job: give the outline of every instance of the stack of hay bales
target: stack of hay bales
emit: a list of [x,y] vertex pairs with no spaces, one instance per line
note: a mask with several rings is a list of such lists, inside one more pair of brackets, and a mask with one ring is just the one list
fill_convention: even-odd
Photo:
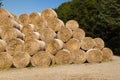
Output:
[[29,66],[29,65],[43,67],[47,67],[51,65],[60,64],[58,65],[73,64],[77,64],[84,63],[87,61],[89,63],[99,63],[104,61],[108,61],[112,60],[113,53],[111,49],[105,47],[104,42],[101,38],[96,38],[88,37],[85,35],[85,31],[79,26],[78,22],[74,20],[70,20],[64,24],[64,22],[58,18],[56,12],[49,8],[45,10],[41,13],[41,14],[37,12],[34,12],[28,15],[29,14],[22,14],[18,17],[15,15],[10,13],[4,9],[0,9],[0,58],[0,68],[9,68],[13,66],[17,68],[23,68]]

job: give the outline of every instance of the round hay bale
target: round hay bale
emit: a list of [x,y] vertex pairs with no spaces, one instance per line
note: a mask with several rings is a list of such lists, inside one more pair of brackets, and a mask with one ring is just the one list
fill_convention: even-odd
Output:
[[111,49],[109,48],[104,48],[102,49],[103,55],[103,61],[109,61],[113,59],[113,53]]
[[86,55],[85,51],[84,51],[80,49],[79,50],[75,50],[71,52],[72,56],[72,62],[76,64],[83,63],[86,61]]
[[24,50],[23,49],[23,47],[24,41],[18,38],[14,38],[16,39],[11,39],[7,44],[6,49],[7,53],[8,51],[10,55],[14,55],[15,53],[15,52]]
[[66,22],[66,27],[72,29],[70,30],[75,30],[80,27],[79,26],[79,25],[77,21],[73,20],[70,20]]
[[24,39],[24,35],[25,36],[20,30],[16,29],[15,29],[17,34],[17,38]]
[[49,53],[47,54],[50,56],[51,60],[51,65],[55,65],[55,56]]
[[0,69],[7,69],[11,67],[12,65],[12,56],[10,55],[6,52],[1,52],[0,55]]
[[56,64],[61,64],[59,65],[68,64],[72,63],[72,60],[70,51],[66,49],[61,49],[63,50],[60,50],[56,53],[55,58]]
[[26,35],[30,32],[34,32],[34,25],[33,24],[29,24],[24,26],[23,25],[22,32],[22,33]]
[[101,50],[97,49],[90,49],[86,52],[87,60],[89,63],[97,63],[102,62],[102,56],[103,54]]
[[19,30],[22,30],[23,26],[15,21],[16,20],[11,20],[13,24],[13,27]]
[[44,20],[49,21],[50,18],[54,18],[57,17],[57,13],[52,9],[50,8],[43,10],[41,14],[41,16]]
[[7,43],[3,40],[0,39],[0,52],[4,52],[6,49],[6,47]]
[[18,20],[23,26],[29,24],[29,15],[27,14],[21,14],[18,18]]
[[56,32],[60,30],[62,30],[60,29],[64,27],[64,22],[61,20],[57,18],[51,18],[50,21],[47,22],[48,26],[48,27],[52,29]]
[[44,42],[49,42],[53,40],[56,36],[56,34],[53,30],[49,28],[47,28],[43,29],[43,30],[40,35],[41,35],[41,40],[46,41]]
[[47,43],[45,48],[46,52],[50,53],[54,55],[55,55],[57,51],[63,48],[63,42],[59,39],[55,39],[51,41],[48,43]]
[[85,31],[83,29],[79,28],[78,28],[74,30],[73,33],[73,38],[75,38],[79,40],[80,41],[85,38]]
[[81,40],[81,48],[84,50],[88,50],[94,48],[95,46],[96,45],[94,40],[90,37],[85,37],[85,38]]
[[44,50],[45,48],[45,42],[44,41],[40,41],[36,39],[32,39],[34,40],[25,41],[23,48],[25,52],[26,52],[30,55],[34,55],[36,53],[40,50]]
[[69,28],[62,28],[59,32],[58,30],[57,37],[57,38],[62,40],[63,42],[67,42],[72,36],[73,34],[71,29]]
[[25,68],[30,62],[31,57],[30,56],[28,53],[23,52],[19,51],[21,52],[15,52],[15,55],[13,57],[13,65],[17,68]]
[[31,60],[31,62],[33,66],[46,67],[50,66],[51,62],[51,59],[47,52],[43,51],[40,51],[38,52],[34,55],[33,56]]
[[64,46],[64,48],[68,49],[70,51],[79,50],[81,45],[80,41],[77,39],[73,38],[71,39],[67,42],[66,43]]
[[100,38],[94,38],[94,40],[96,44],[95,48],[99,49],[103,49],[105,44],[104,45],[104,41]]

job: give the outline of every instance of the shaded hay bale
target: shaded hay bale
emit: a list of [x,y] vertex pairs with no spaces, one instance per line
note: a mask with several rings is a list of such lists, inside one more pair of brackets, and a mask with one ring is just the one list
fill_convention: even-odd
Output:
[[30,33],[28,32],[34,32],[34,25],[33,24],[30,24],[23,26],[22,31],[22,33],[26,35]]
[[90,37],[85,37],[85,38],[81,40],[81,48],[84,50],[88,50],[94,48],[95,46],[96,45],[94,40]]
[[75,38],[79,40],[80,41],[85,38],[85,31],[83,29],[79,28],[78,28],[74,30],[73,33],[73,38]]
[[111,61],[113,58],[113,53],[111,49],[109,48],[104,48],[102,49],[103,55],[103,61]]
[[60,65],[64,64],[68,64],[72,63],[71,55],[70,51],[66,49],[61,49],[63,50],[60,50],[56,53],[55,58],[56,64],[60,64]]
[[85,51],[84,51],[80,49],[79,50],[75,50],[71,52],[72,56],[72,62],[76,64],[83,63],[86,61],[86,56]]
[[31,60],[31,62],[33,66],[46,67],[50,66],[51,62],[51,59],[47,52],[43,51],[40,51],[38,52],[34,55],[33,56]]
[[25,41],[23,48],[25,52],[26,52],[30,55],[33,55],[40,50],[44,50],[45,48],[45,43],[46,42],[42,41],[36,39],[32,39],[34,40]]
[[0,39],[0,52],[4,52],[6,49],[6,47],[7,43],[3,40]]
[[95,48],[99,49],[103,49],[105,44],[104,45],[104,41],[100,38],[94,38],[94,40],[96,44]]
[[79,25],[77,21],[73,20],[70,20],[66,22],[66,27],[72,29],[70,30],[75,30],[80,27],[79,26]]
[[102,56],[103,54],[101,50],[97,49],[91,49],[86,52],[87,60],[89,63],[97,63],[102,62]]
[[31,57],[30,57],[28,53],[23,52],[19,51],[21,52],[15,52],[15,55],[13,57],[13,65],[17,68],[23,68],[27,66],[30,62]]
[[57,37],[57,38],[62,40],[63,42],[67,42],[72,36],[73,34],[71,29],[67,28],[62,28],[59,32],[58,30]]
[[0,55],[0,69],[7,69],[11,67],[12,65],[12,56],[10,55],[6,52],[1,52]]
[[19,23],[23,25],[23,26],[29,24],[29,15],[27,14],[21,14],[18,18]]
[[59,39],[55,39],[51,41],[48,43],[47,43],[45,48],[46,52],[50,53],[54,55],[55,55],[57,51],[63,48],[63,42]]

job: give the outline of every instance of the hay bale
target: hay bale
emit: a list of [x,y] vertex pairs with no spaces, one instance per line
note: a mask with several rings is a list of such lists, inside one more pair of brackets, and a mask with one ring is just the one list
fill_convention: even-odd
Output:
[[104,41],[100,38],[94,38],[95,44],[96,42],[95,48],[99,49],[103,49],[105,44],[104,45]]
[[86,61],[86,56],[85,51],[84,51],[80,49],[79,50],[75,50],[71,52],[72,56],[72,62],[76,64],[83,63]]
[[19,23],[23,25],[23,26],[29,24],[29,15],[27,14],[21,14],[18,18]]
[[74,30],[73,33],[73,38],[75,38],[79,40],[80,41],[85,38],[85,31],[83,29],[79,28],[78,28]]
[[60,29],[64,27],[64,22],[61,20],[57,18],[51,18],[50,21],[47,22],[48,26],[48,27],[52,29],[56,32],[60,30],[62,30]]
[[16,39],[11,39],[7,44],[6,49],[7,53],[8,51],[10,55],[14,55],[16,51],[22,51],[23,49],[23,47],[24,41],[18,38],[14,38]]
[[34,55],[33,56],[31,60],[31,62],[33,66],[46,67],[50,66],[51,62],[51,59],[47,52],[43,51],[40,51],[38,52]]
[[17,38],[24,39],[25,36],[20,30],[16,29],[15,29],[17,36]]
[[66,22],[66,27],[72,29],[70,30],[75,30],[80,27],[79,26],[79,25],[77,21],[73,20],[70,20]]
[[63,50],[60,50],[56,53],[55,58],[56,64],[60,64],[60,65],[64,64],[68,64],[72,63],[72,60],[70,51],[66,49],[61,49]]
[[86,52],[87,60],[89,63],[97,63],[102,62],[102,56],[103,54],[101,50],[97,49],[90,49]]
[[46,42],[42,41],[36,39],[32,39],[34,40],[25,41],[24,46],[23,45],[24,52],[26,52],[30,55],[34,55],[36,53],[40,50],[44,50],[45,48],[45,43]]
[[43,29],[43,30],[40,35],[41,35],[41,40],[46,41],[44,42],[49,42],[53,40],[56,36],[56,33],[50,28],[47,28]]
[[79,50],[81,45],[80,41],[77,39],[73,38],[71,39],[65,43],[64,48],[69,50],[70,51]]
[[28,53],[23,52],[19,51],[21,52],[15,52],[15,55],[13,57],[13,65],[17,68],[25,68],[30,62],[31,57],[30,56]]
[[15,21],[16,20],[11,20],[13,24],[13,27],[19,30],[22,30],[23,26]]
[[4,52],[6,50],[6,46],[7,44],[4,40],[0,39],[0,52]]
[[85,37],[85,38],[81,40],[81,48],[84,50],[88,50],[94,48],[95,46],[96,45],[94,40],[90,37]]
[[109,61],[113,59],[113,53],[111,49],[109,48],[104,48],[102,49],[103,55],[103,61]]
[[1,52],[0,55],[0,69],[7,69],[11,67],[12,65],[12,56],[10,55],[6,52]]
[[57,38],[62,40],[63,42],[67,42],[72,36],[73,34],[71,29],[67,28],[62,28],[59,32],[58,30],[57,37]]
[[30,32],[34,32],[34,25],[33,24],[29,24],[24,26],[23,25],[22,32],[22,33],[26,35]]
[[50,53],[54,55],[56,54],[56,52],[63,48],[63,42],[59,39],[55,39],[51,41],[48,43],[47,43],[45,48],[46,52]]

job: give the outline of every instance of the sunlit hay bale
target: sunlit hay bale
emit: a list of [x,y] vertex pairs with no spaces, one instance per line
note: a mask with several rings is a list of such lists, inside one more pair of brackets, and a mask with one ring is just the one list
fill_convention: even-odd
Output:
[[26,35],[25,36],[24,40],[26,41],[34,39],[38,39],[39,41],[40,37],[40,34],[37,32],[30,32]]
[[17,68],[25,68],[30,62],[31,57],[30,56],[29,54],[21,51],[19,52],[15,52],[15,55],[13,57],[13,65]]
[[0,39],[0,52],[4,52],[6,50],[6,46],[7,44],[4,40]]
[[22,30],[23,26],[14,20],[11,20],[13,24],[13,27],[19,30]]
[[77,39],[73,38],[71,39],[65,43],[64,48],[69,50],[70,51],[79,50],[81,45],[80,41]]
[[46,41],[44,42],[49,42],[53,40],[56,36],[56,33],[50,28],[47,28],[43,29],[40,35],[41,35],[41,40]]
[[111,49],[109,48],[104,48],[102,49],[103,55],[103,61],[111,61],[113,58],[113,53]]
[[86,52],[87,60],[89,63],[97,63],[102,62],[102,56],[103,54],[101,50],[97,49],[90,49]]
[[0,69],[7,69],[11,67],[12,65],[12,56],[10,55],[6,52],[1,52],[0,55]]
[[72,56],[72,62],[76,64],[83,63],[86,61],[86,56],[85,51],[84,51],[80,49],[79,50],[75,50],[71,52]]
[[66,42],[72,37],[73,33],[71,29],[69,28],[62,28],[59,32],[58,30],[57,37],[57,38],[63,40],[61,41]]
[[23,25],[22,26],[29,24],[29,15],[27,14],[21,14],[18,18],[19,23]]
[[55,39],[53,40],[48,43],[47,43],[45,48],[46,52],[50,53],[54,55],[58,52],[56,51],[58,51],[63,48],[63,42],[59,39]]
[[49,21],[51,19],[49,18],[53,18],[57,17],[57,14],[53,9],[49,8],[44,10],[43,10],[41,14],[41,16],[44,20]]
[[81,48],[84,50],[88,50],[94,48],[95,46],[96,45],[94,40],[90,37],[85,37],[85,38],[81,40]]
[[22,33],[26,35],[30,32],[34,32],[34,25],[33,24],[29,24],[24,26],[23,25],[22,32]]
[[50,21],[47,22],[48,27],[52,29],[56,32],[60,30],[62,30],[60,29],[64,27],[64,22],[61,20],[57,18],[51,18]]
[[46,42],[42,41],[36,39],[32,39],[34,40],[25,41],[23,48],[24,48],[24,52],[26,52],[30,55],[33,55],[37,52],[41,50],[44,50],[45,48],[45,43]]
[[16,30],[17,38],[19,38],[23,40],[25,36],[20,30],[16,29],[14,30]]
[[47,52],[44,51],[40,51],[38,52],[34,55],[32,57],[31,62],[33,66],[46,67],[50,66],[51,62],[51,59]]
[[79,26],[79,25],[77,21],[73,20],[70,20],[66,22],[66,27],[72,29],[70,30],[75,30],[80,27]]
[[13,16],[13,20],[17,21],[18,17],[13,13],[9,13]]
[[14,55],[15,53],[15,52],[24,50],[23,49],[23,47],[24,41],[18,38],[14,38],[16,39],[11,39],[7,44],[6,49],[7,53],[8,51],[10,55]]
[[80,41],[85,38],[85,31],[83,29],[79,28],[78,28],[74,30],[73,33],[73,38],[75,38],[79,40]]
[[55,56],[55,58],[56,64],[60,64],[60,65],[64,64],[68,64],[72,63],[72,60],[70,51],[66,49],[61,49],[63,50],[58,51]]
[[47,54],[50,56],[51,60],[51,65],[55,65],[56,61],[55,63],[55,56],[50,53]]
[[104,41],[100,38],[94,38],[94,40],[96,44],[95,48],[99,49],[103,49],[105,44],[104,45]]

